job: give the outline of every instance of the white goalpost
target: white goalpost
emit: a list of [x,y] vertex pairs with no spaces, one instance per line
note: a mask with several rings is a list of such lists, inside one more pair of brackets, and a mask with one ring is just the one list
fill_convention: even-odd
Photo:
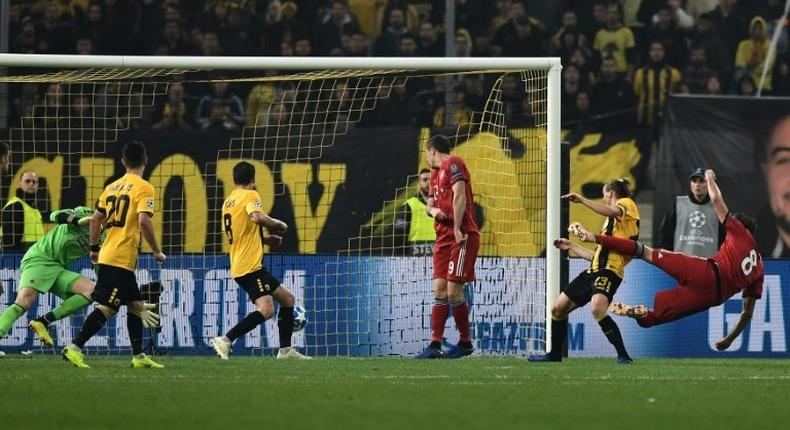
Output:
[[[522,355],[551,349],[551,305],[559,294],[560,253],[551,243],[560,233],[560,131],[561,66],[559,58],[462,58],[99,56],[0,54],[1,83],[7,83],[19,101],[19,122],[8,132],[12,156],[11,182],[0,196],[12,196],[22,171],[41,171],[48,210],[93,204],[105,183],[119,174],[116,159],[124,139],[140,137],[155,155],[145,174],[162,200],[162,214],[154,221],[158,238],[171,258],[160,272],[150,260],[142,257],[137,277],[141,284],[160,276],[164,289],[159,298],[163,327],[151,344],[183,353],[211,353],[207,341],[252,308],[228,276],[224,241],[216,212],[232,184],[229,175],[233,165],[241,159],[253,161],[257,169],[256,184],[265,201],[265,210],[290,222],[284,253],[268,249],[266,263],[306,307],[310,322],[296,340],[312,355],[409,355],[424,346],[429,334],[425,319],[430,295],[430,257],[411,255],[394,225],[404,201],[416,194],[416,176],[424,164],[420,148],[434,132],[450,136],[454,152],[466,159],[482,219],[479,281],[469,286],[472,327],[482,355]],[[183,135],[168,130],[169,142],[151,129],[151,113],[173,96],[175,85],[185,88],[213,88],[219,84],[242,88],[251,95],[245,99],[246,119],[234,131]],[[378,128],[370,118],[399,112],[392,98],[408,92],[413,98],[409,108],[424,111],[427,125]],[[59,299],[41,297],[37,308],[21,319],[0,346],[5,350],[40,348],[26,331],[27,320],[59,303]],[[110,324],[90,347],[99,352],[126,351],[124,324]],[[0,300],[0,310],[14,300],[20,253],[3,257],[0,278],[7,292]],[[250,353],[269,353],[277,341],[276,322],[271,321],[243,342]],[[433,88],[443,88],[450,81],[459,93],[455,106],[431,105]],[[64,344],[77,333],[82,315],[56,323],[56,345]],[[465,99],[471,88],[480,92],[478,105]],[[413,135],[416,142],[390,142],[396,138]],[[91,275],[87,262],[73,269]],[[188,142],[206,138],[205,147]]]

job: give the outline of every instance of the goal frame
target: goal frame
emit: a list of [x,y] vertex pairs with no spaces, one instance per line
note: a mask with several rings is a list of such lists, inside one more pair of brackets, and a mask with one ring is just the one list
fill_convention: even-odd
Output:
[[545,277],[546,287],[545,344],[547,352],[551,350],[551,308],[560,291],[560,251],[551,245],[560,232],[560,175],[561,170],[560,151],[561,129],[561,59],[556,57],[519,58],[515,57],[480,58],[470,57],[429,57],[409,58],[387,57],[277,57],[227,56],[223,57],[195,56],[97,56],[1,53],[0,58],[0,69],[8,67],[81,69],[90,68],[146,69],[151,68],[194,69],[306,71],[311,70],[349,70],[354,69],[453,72],[496,70],[539,70],[547,72],[547,145],[546,152],[547,166],[546,189],[546,254]]

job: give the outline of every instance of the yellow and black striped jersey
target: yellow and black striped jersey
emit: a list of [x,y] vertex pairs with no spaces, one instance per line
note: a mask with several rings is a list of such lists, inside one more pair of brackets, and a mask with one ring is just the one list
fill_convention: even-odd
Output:
[[223,229],[229,244],[230,266],[231,277],[236,278],[251,273],[262,268],[262,260],[264,255],[263,244],[263,228],[251,220],[250,215],[255,212],[262,212],[262,202],[260,196],[256,190],[234,189],[223,203],[222,214]]
[[[616,204],[623,212],[620,217],[608,217],[604,223],[601,234],[622,238],[637,240],[639,236],[640,217],[636,204],[631,198],[622,198],[617,200]],[[632,257],[613,252],[599,245],[596,247],[589,271],[594,272],[606,269],[610,270],[616,274],[621,278],[624,276],[624,268],[631,261]]]
[[141,237],[138,213],[145,213],[154,214],[155,204],[155,194],[153,186],[136,174],[127,173],[122,177],[108,185],[100,196],[96,205],[97,210],[106,215],[107,225],[106,237],[99,254],[98,263],[134,271],[136,267]]

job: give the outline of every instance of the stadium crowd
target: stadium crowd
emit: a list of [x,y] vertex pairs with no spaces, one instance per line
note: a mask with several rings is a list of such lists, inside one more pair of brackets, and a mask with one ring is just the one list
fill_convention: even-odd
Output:
[[[615,131],[639,125],[656,126],[669,93],[756,95],[774,27],[783,26],[776,53],[769,61],[762,94],[790,96],[790,55],[786,22],[781,21],[784,0],[456,0],[455,56],[560,56],[563,62],[562,109],[564,127],[592,131]],[[12,0],[10,10],[10,51],[20,53],[77,54],[327,56],[444,56],[444,0]],[[222,84],[206,86],[170,85],[167,96],[131,126],[160,128],[233,129],[259,121],[278,124],[288,120],[287,100],[293,89],[285,85]],[[446,126],[470,121],[473,112],[482,110],[491,82],[481,76],[467,75],[447,84],[442,78],[394,87],[388,99],[378,105],[376,112],[363,118],[362,125],[393,125]],[[90,115],[85,111],[99,109],[97,101],[75,96],[64,102],[61,84],[42,86],[29,85],[12,91],[12,121],[28,116],[51,118],[55,116],[32,112],[47,98],[47,109],[61,107],[70,121]],[[518,76],[509,76],[502,85],[502,99],[510,118],[529,118],[530,104]],[[454,88],[452,113],[445,112],[445,88]],[[116,88],[100,91],[97,97],[124,90]]]

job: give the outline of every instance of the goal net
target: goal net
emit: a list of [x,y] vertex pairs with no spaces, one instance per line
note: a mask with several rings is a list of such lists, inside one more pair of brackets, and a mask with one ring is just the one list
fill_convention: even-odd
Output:
[[[43,212],[80,205],[92,206],[105,185],[121,175],[120,148],[129,139],[145,142],[149,158],[145,176],[155,187],[160,208],[154,219],[155,233],[169,259],[161,267],[154,263],[144,245],[136,274],[140,285],[160,280],[163,289],[143,288],[149,299],[160,303],[161,330],[146,330],[146,345],[154,352],[210,354],[209,339],[225,332],[255,308],[229,276],[226,240],[220,220],[221,204],[233,188],[232,167],[243,159],[256,166],[256,188],[265,200],[263,210],[290,225],[281,249],[266,249],[265,264],[307,310],[308,324],[293,340],[310,355],[411,355],[424,348],[429,339],[432,296],[431,223],[425,219],[419,172],[427,167],[423,147],[435,133],[449,136],[452,154],[462,157],[469,168],[482,243],[476,265],[477,280],[465,286],[475,347],[480,354],[519,355],[547,349],[547,305],[558,293],[558,255],[547,240],[558,232],[559,63],[552,59],[321,59],[126,57],[62,57],[0,55],[0,66],[12,66],[2,78],[18,113],[6,135],[11,149],[11,170],[3,181],[2,202],[19,195],[23,173],[36,172],[39,188],[27,197]],[[62,300],[50,293],[12,326],[0,349],[47,351],[27,332],[27,322],[57,305]],[[234,354],[269,354],[279,345],[275,317],[234,344]],[[123,312],[86,346],[91,352],[116,353],[130,350]],[[14,301],[25,243],[14,249],[4,248],[0,277],[7,294],[0,298],[0,310]],[[66,345],[78,332],[85,315],[85,310],[52,325],[56,346]],[[90,279],[96,279],[87,257],[70,268]],[[452,318],[445,331],[449,345],[458,341]]]

